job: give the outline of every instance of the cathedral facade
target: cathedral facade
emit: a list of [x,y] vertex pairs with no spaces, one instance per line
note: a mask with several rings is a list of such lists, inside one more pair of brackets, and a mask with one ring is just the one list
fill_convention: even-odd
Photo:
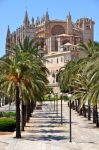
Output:
[[60,47],[58,47],[67,43],[70,43],[74,45],[78,44],[81,41],[86,42],[90,39],[91,40],[93,40],[94,32],[94,21],[91,20],[93,19],[85,18],[76,19],[78,20],[74,23],[73,24],[72,19],[70,14],[70,12],[66,18],[66,20],[50,20],[49,15],[47,10],[46,14],[43,17],[39,18],[38,16],[36,20],[35,21],[33,17],[30,22],[27,11],[26,10],[25,15],[23,20],[23,24],[19,27],[15,31],[11,33],[9,27],[8,28],[6,39],[6,48],[5,46],[6,51],[10,49],[14,46],[17,45],[18,45],[18,41],[19,39],[22,43],[26,36],[29,36],[31,39],[36,36],[43,40],[44,44],[43,50],[47,53],[55,51],[57,51],[56,52],[60,50]]
[[[91,19],[87,18],[83,18],[77,19],[76,23],[72,22],[72,18],[70,12],[67,16],[65,20],[57,20],[59,19],[51,20],[49,17],[48,10],[43,17],[39,18],[38,16],[36,20],[35,21],[33,17],[30,22],[27,11],[26,10],[25,15],[23,20],[23,24],[19,27],[15,31],[11,33],[9,27],[8,27],[6,39],[6,45],[5,50],[6,48],[6,54],[9,54],[12,48],[13,47],[19,44],[19,39],[22,43],[24,39],[27,36],[31,39],[35,37],[39,38],[43,43],[43,47],[42,48],[44,52],[45,55],[43,56],[49,61],[45,62],[46,67],[49,69],[50,73],[49,77],[48,75],[49,83],[52,87],[53,86],[57,85],[56,78],[55,78],[57,73],[62,66],[63,68],[64,64],[65,64],[72,59],[74,59],[77,57],[83,57],[84,53],[83,55],[78,49],[77,46],[82,40],[82,42],[86,42],[89,40],[94,40],[94,21]],[[55,91],[57,91],[56,88]]]

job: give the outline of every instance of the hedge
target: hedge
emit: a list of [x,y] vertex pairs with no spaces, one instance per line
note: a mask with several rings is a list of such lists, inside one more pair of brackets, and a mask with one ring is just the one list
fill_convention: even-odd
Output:
[[13,132],[15,129],[16,125],[16,121],[15,120],[11,118],[7,118],[3,117],[4,118],[0,118],[0,131],[6,131]]
[[16,114],[16,112],[0,112],[0,117],[1,117],[14,118],[15,118]]

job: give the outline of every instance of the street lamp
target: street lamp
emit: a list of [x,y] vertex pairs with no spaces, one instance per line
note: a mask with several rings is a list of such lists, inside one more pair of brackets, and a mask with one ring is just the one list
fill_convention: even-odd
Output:
[[62,93],[60,93],[61,99],[61,125],[63,123],[62,112],[63,111],[62,108]]
[[56,92],[56,111],[58,117],[58,96]]
[[70,127],[70,142],[72,142],[72,134],[71,121],[71,94],[68,94],[69,100],[69,121],[70,125],[69,123]]
[[55,110],[55,93],[54,95],[54,112]]

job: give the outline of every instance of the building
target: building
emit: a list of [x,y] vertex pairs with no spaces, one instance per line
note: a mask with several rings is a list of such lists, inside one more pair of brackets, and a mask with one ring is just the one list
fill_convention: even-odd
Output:
[[50,73],[49,77],[50,85],[54,85],[53,86],[57,85],[55,77],[56,74],[62,66],[72,59],[73,59],[76,57],[83,57],[81,52],[79,52],[77,46],[80,41],[87,42],[89,39],[93,41],[94,39],[94,21],[91,19],[87,18],[83,18],[77,19],[78,20],[74,23],[72,20],[71,14],[69,13],[65,20],[60,20],[54,19],[56,20],[51,20],[49,17],[48,10],[46,13],[43,17],[39,18],[38,16],[36,20],[35,21],[33,17],[31,20],[31,24],[30,22],[27,11],[25,12],[25,16],[23,20],[23,24],[13,32],[11,34],[9,27],[8,27],[6,39],[6,54],[9,54],[13,46],[18,45],[18,41],[19,39],[22,43],[26,36],[29,36],[31,39],[35,37],[35,36],[39,38],[42,42],[43,48],[45,54],[44,57],[49,61],[45,62],[46,67],[49,69]]

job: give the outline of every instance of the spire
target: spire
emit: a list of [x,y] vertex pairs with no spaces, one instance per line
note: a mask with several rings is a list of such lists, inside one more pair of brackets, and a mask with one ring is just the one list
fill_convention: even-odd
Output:
[[71,15],[69,11],[67,18],[67,20],[71,21]]
[[71,16],[70,11],[68,16],[71,18]]
[[40,24],[40,20],[39,16],[37,16],[36,23],[36,25],[39,25]]
[[47,9],[45,16],[45,19],[48,20],[49,20],[49,14]]
[[10,29],[8,24],[7,35],[8,38],[10,35]]
[[69,13],[66,20],[67,32],[68,35],[72,35],[73,33],[73,26],[71,16],[70,11]]
[[30,25],[28,14],[26,9],[24,20],[23,23],[24,26],[29,26],[29,23]]
[[32,26],[34,26],[34,18],[32,16]]
[[9,26],[8,26],[6,38],[6,48],[5,46],[6,50],[6,53],[8,53],[8,51],[11,47],[11,37],[10,30]]

